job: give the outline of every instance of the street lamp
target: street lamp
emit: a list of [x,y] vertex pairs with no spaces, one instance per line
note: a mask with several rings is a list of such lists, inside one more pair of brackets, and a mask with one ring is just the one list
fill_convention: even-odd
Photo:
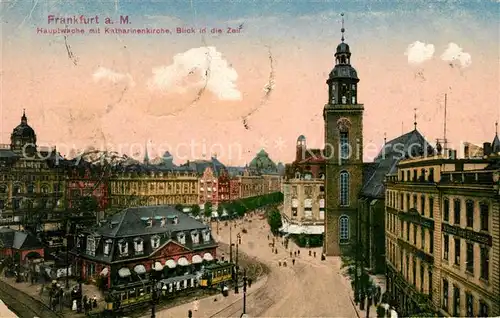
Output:
[[150,273],[150,278],[152,285],[152,299],[151,304],[152,302],[151,314],[151,318],[155,318],[156,316],[156,304],[158,300],[158,296],[157,283],[158,277],[160,277],[163,267],[159,262],[155,262],[155,263]]
[[242,315],[245,315],[246,313],[246,300],[247,282],[247,277],[246,268],[244,269],[243,284],[243,311]]
[[235,276],[234,274],[235,282],[235,294],[237,294],[239,293],[238,280],[238,274],[239,270],[238,261],[238,249],[239,245],[237,241],[236,246],[236,254],[235,271]]

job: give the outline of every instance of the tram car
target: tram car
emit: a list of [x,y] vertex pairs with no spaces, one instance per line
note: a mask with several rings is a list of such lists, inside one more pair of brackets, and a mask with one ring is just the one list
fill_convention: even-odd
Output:
[[152,287],[149,281],[144,281],[142,282],[135,282],[127,284],[115,286],[112,290],[110,290],[105,299],[106,303],[106,311],[119,311],[133,309],[146,303],[149,303],[152,299]]
[[233,263],[225,262],[222,262],[210,265],[205,267],[202,275],[200,281],[200,286],[204,288],[209,288],[216,287],[221,284],[223,284],[232,280],[233,274],[235,267]]

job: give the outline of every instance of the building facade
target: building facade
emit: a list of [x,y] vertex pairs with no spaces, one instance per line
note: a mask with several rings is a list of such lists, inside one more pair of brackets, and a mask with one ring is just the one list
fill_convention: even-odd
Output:
[[307,149],[305,136],[300,135],[297,140],[296,157],[293,163],[285,166],[285,174],[283,184],[283,188],[284,200],[282,214],[282,220],[283,226],[281,230],[285,233],[294,235],[295,234],[324,234],[325,210],[325,161],[319,149]]
[[490,159],[452,159],[448,156],[439,155],[404,160],[399,163],[397,173],[387,176],[386,201],[386,238],[387,288],[399,312],[405,316],[421,311],[426,305],[446,316],[488,317],[500,315],[500,245],[499,186],[500,166]]
[[46,221],[50,218],[55,219],[60,218],[59,214],[63,212],[65,208],[64,190],[65,186],[65,175],[59,164],[62,159],[57,153],[55,148],[45,149],[37,146],[37,139],[34,129],[29,126],[27,117],[23,111],[20,124],[12,131],[10,145],[0,145],[0,207],[2,224],[26,223],[32,223],[38,227],[42,225],[41,220]]
[[194,282],[197,272],[201,270],[202,265],[215,261],[217,244],[214,240],[208,226],[181,212],[177,211],[171,206],[126,208],[98,227],[83,232],[79,235],[76,248],[72,253],[76,258],[81,277],[88,280],[95,280],[100,276],[105,278],[105,286],[109,288],[133,281],[147,280],[147,273],[159,262],[163,268],[162,278],[177,282],[189,280]]
[[164,169],[160,166],[138,165],[133,165],[122,167],[115,167],[111,172],[109,184],[111,204],[111,208],[122,208],[132,206],[151,205],[162,205],[166,204],[173,205],[179,204],[184,205],[193,205],[198,204],[199,186],[199,182],[197,174],[189,168],[183,167],[169,169],[169,168]]
[[363,176],[363,116],[364,106],[359,103],[357,96],[359,79],[356,71],[351,64],[351,54],[349,45],[344,42],[344,28],[342,28],[342,41],[337,47],[335,55],[335,66],[326,82],[328,86],[328,100],[323,112],[325,129],[326,184],[325,182],[326,203],[325,235],[324,244],[325,254],[329,256],[337,256],[341,254],[341,247],[349,245],[355,234],[357,209],[358,202],[357,198],[362,188]]

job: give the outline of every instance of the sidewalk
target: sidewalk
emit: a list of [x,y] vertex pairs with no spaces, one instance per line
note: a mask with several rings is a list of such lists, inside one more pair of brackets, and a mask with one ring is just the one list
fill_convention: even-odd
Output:
[[[161,318],[170,318],[187,317],[188,311],[192,309],[193,318],[204,318],[213,316],[223,309],[238,301],[242,302],[243,296],[242,288],[240,288],[240,294],[234,294],[234,289],[230,291],[228,297],[224,297],[220,294],[203,298],[198,300],[198,309],[196,312],[194,309],[196,301],[192,301],[175,307],[166,309],[161,311],[156,314],[156,317]],[[251,286],[253,287],[247,289],[247,297],[257,291],[265,285],[267,281],[267,276],[264,276]],[[149,312],[147,315],[141,316],[144,318],[148,318],[152,315]]]

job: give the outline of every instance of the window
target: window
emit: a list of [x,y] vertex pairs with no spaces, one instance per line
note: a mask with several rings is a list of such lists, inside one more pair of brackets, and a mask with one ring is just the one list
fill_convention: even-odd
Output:
[[404,228],[404,221],[402,220],[400,220],[400,237],[403,238]]
[[433,214],[434,200],[432,197],[429,197],[429,218],[433,218]]
[[483,204],[480,204],[480,222],[481,230],[486,231],[488,231],[489,227],[489,205],[485,203],[481,203]]
[[416,286],[416,281],[417,273],[416,268],[417,268],[416,264],[416,260],[415,257],[412,257],[412,276],[413,286]]
[[409,265],[410,261],[409,260],[409,256],[407,252],[406,255],[406,269],[405,276],[406,274],[406,279],[409,280]]
[[210,230],[206,229],[202,231],[203,239],[204,242],[207,243],[211,241],[211,234]]
[[192,243],[195,244],[199,244],[199,235],[198,231],[192,231],[191,233]]
[[443,220],[447,222],[449,222],[449,218],[450,208],[449,199],[444,199],[443,214]]
[[348,206],[349,204],[349,175],[347,171],[342,171],[340,174],[340,205],[343,206]]
[[123,240],[121,240],[118,245],[119,245],[119,251],[122,256],[126,256],[128,253],[128,243]]
[[137,238],[135,239],[134,240],[134,249],[136,254],[142,254],[144,251],[143,244],[143,240],[141,238]]
[[489,315],[488,305],[483,301],[480,301],[479,304],[479,317],[488,317]]
[[417,209],[417,195],[415,194],[414,193],[413,198],[412,207],[416,209]]
[[400,209],[403,210],[404,208],[404,196],[402,192],[400,195]]
[[182,232],[181,232],[177,234],[177,240],[179,243],[184,245],[186,243],[185,238],[185,234]]
[[429,170],[428,181],[430,182],[434,182],[434,168],[430,168]]
[[342,161],[342,162],[350,158],[350,152],[349,137],[348,132],[340,132],[340,158]]
[[413,224],[413,244],[416,245],[417,243],[417,232],[418,228],[416,224]]
[[454,264],[460,266],[460,248],[461,242],[460,238],[454,237],[454,249],[455,255],[454,260]]
[[151,244],[153,249],[157,249],[160,245],[160,238],[158,236],[155,236],[151,237]]
[[298,206],[298,199],[294,198],[292,200],[292,216],[296,217],[297,216]]
[[449,294],[449,284],[447,280],[445,279],[443,279],[443,292],[442,307],[447,313],[449,308],[449,306],[448,308]]
[[455,199],[454,202],[454,224],[456,225],[460,225],[461,209],[461,202],[459,199]]
[[433,230],[429,230],[429,236],[430,240],[429,249],[430,254],[433,254],[434,242]]
[[427,283],[428,289],[428,293],[430,297],[431,300],[432,298],[432,291],[433,293],[432,286],[432,270],[429,270],[428,273],[428,285]]
[[95,254],[96,246],[94,237],[89,235],[87,238],[87,242],[86,251],[87,255],[91,256],[95,256]]
[[411,224],[409,222],[405,222],[406,232],[406,239],[409,243],[410,239],[410,232]]
[[421,261],[420,266],[420,292],[424,293],[424,274],[425,272],[424,267]]
[[480,259],[481,261],[480,268],[481,274],[481,278],[485,280],[488,280],[489,278],[489,249],[485,247],[481,247]]
[[454,285],[453,298],[453,316],[456,317],[460,317],[460,290],[458,286]]
[[443,258],[444,260],[448,260],[449,256],[449,236],[445,234],[444,237],[444,246],[443,250],[444,250]]
[[33,194],[34,192],[34,185],[32,184],[28,184],[27,187],[27,191],[29,194]]
[[466,251],[467,249],[466,258],[466,271],[473,274],[474,272],[474,248],[472,243],[467,242],[467,246]]
[[408,192],[406,195],[406,211],[409,211],[410,203],[410,195]]
[[469,317],[474,317],[473,308],[473,304],[474,302],[472,294],[471,295],[468,291],[465,295],[466,300],[466,316]]
[[421,227],[421,249],[425,251],[426,250],[425,241],[425,228],[423,227]]
[[426,215],[425,214],[425,196],[423,195],[422,194],[420,203],[421,207],[420,206],[421,211],[420,211],[422,216]]
[[312,218],[312,199],[309,198],[304,200],[304,216],[307,218]]
[[105,243],[104,248],[104,252],[105,256],[109,256],[111,251],[112,241],[113,240],[106,240]]
[[472,228],[473,228],[474,212],[474,202],[471,200],[467,200],[466,203],[466,226]]
[[345,215],[342,215],[339,219],[339,226],[340,232],[339,230],[340,238],[340,243],[346,243],[349,239],[349,217]]

